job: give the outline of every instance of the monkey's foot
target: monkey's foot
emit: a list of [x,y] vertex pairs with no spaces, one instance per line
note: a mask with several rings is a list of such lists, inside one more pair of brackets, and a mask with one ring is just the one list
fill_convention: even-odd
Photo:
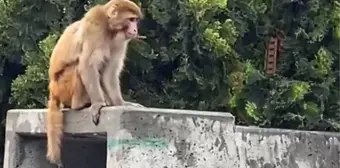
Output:
[[102,108],[106,105],[100,104],[94,104],[90,106],[89,109],[91,113],[92,121],[95,125],[98,125],[99,124],[100,112],[101,108]]
[[124,101],[123,106],[130,106],[143,108],[146,107],[138,103],[128,102],[130,101]]

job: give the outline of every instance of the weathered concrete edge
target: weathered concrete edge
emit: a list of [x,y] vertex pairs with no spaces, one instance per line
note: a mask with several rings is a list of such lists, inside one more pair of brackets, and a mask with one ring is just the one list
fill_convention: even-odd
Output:
[[339,139],[340,139],[340,133],[338,132],[317,131],[313,131],[297,130],[290,129],[274,128],[264,128],[253,126],[235,126],[235,133],[251,134],[255,134],[263,136],[267,136],[282,135],[286,134],[287,135],[294,135],[296,136],[309,134],[307,135],[313,135],[329,137],[335,137]]
[[[141,107],[119,106],[114,106],[110,107],[106,107],[102,108],[102,115],[105,115],[105,113],[110,113],[113,111],[122,110],[125,112],[142,112],[163,113],[174,114],[189,115],[193,115],[198,116],[196,115],[205,116],[227,117],[233,118],[235,117],[231,114],[227,112],[209,111],[187,110],[183,109],[176,109],[156,108],[151,108],[147,107],[139,108]],[[9,113],[21,113],[25,112],[34,113],[32,112],[39,113],[46,113],[48,109],[12,109],[7,112]],[[62,110],[65,111],[66,115],[71,115],[67,113],[74,113],[74,114],[78,113],[87,112],[87,108],[82,111],[76,112],[68,112],[66,108]]]
[[[219,118],[228,120],[234,124],[234,116],[229,113],[221,112],[200,111],[190,110],[167,109],[157,108],[146,108],[123,106],[116,106],[114,107],[103,107],[100,120],[100,124],[96,126],[92,123],[90,113],[85,109],[81,111],[67,111],[67,109],[64,109],[65,126],[64,131],[66,133],[94,133],[112,131],[113,128],[119,129],[120,125],[120,120],[123,113],[154,113],[154,115],[176,115],[196,117]],[[11,121],[6,124],[6,131],[13,131],[17,133],[28,134],[35,134],[46,133],[45,119],[47,113],[47,109],[13,109],[8,111],[7,116],[7,121]]]

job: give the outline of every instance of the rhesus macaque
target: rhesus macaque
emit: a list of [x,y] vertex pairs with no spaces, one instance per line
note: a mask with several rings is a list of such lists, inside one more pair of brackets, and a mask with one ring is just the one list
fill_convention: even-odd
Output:
[[127,46],[130,40],[138,38],[138,22],[143,17],[140,7],[130,0],[111,0],[103,5],[98,5],[90,9],[81,20],[74,22],[66,28],[57,43],[53,51],[50,59],[49,76],[49,96],[47,120],[47,137],[48,141],[47,158],[50,162],[54,163],[62,167],[61,158],[61,140],[63,132],[63,118],[62,105],[75,110],[79,110],[88,107],[92,115],[92,120],[96,126],[99,122],[100,111],[103,106],[116,106],[126,104],[122,97],[119,80],[119,77],[123,67],[126,54]]

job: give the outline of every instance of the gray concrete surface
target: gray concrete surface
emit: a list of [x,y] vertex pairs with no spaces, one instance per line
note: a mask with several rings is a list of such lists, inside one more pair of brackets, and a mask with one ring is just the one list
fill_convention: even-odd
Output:
[[[234,117],[228,113],[167,109],[124,107],[105,107],[103,111],[99,126],[92,124],[90,115],[86,110],[79,112],[65,112],[65,131],[66,135],[63,145],[63,161],[66,168],[174,168],[340,168],[340,134],[320,132],[311,132],[275,129],[262,129],[254,127],[246,127],[234,126]],[[53,168],[45,159],[46,146],[45,127],[46,109],[32,110],[15,109],[8,112],[6,126],[6,138],[4,168]]]
[[268,129],[253,127],[246,127],[236,126],[234,137],[238,151],[240,168],[340,168],[340,134],[338,133],[319,132],[276,129]]

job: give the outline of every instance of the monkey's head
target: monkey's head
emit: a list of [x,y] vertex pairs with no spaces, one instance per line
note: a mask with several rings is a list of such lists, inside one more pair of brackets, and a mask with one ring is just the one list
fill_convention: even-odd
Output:
[[125,38],[125,40],[128,40],[133,39],[138,37],[138,24],[139,20],[143,18],[143,15],[139,6],[133,2],[129,0],[111,0],[111,1],[106,4],[106,5],[109,9],[108,10],[109,24],[109,28],[112,32],[116,33],[116,37]]

